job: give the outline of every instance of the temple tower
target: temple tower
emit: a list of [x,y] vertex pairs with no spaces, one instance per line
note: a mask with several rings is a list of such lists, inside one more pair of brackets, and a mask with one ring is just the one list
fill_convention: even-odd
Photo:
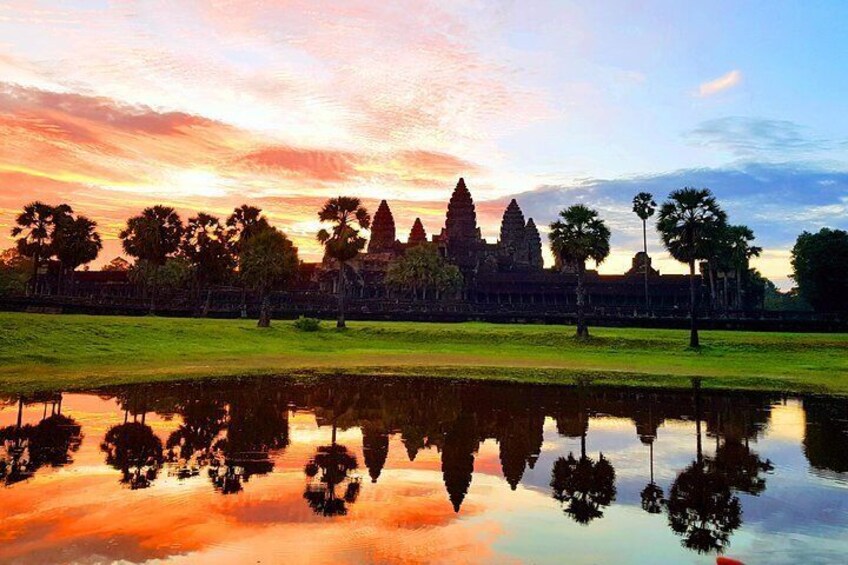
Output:
[[368,246],[367,251],[369,253],[391,251],[394,247],[396,239],[396,229],[394,219],[386,200],[382,200],[379,205],[373,219],[371,227],[371,235]]
[[416,218],[409,235],[408,244],[410,247],[419,245],[427,242],[427,237],[426,232],[420,218]]
[[463,178],[460,178],[448,204],[445,229],[441,239],[445,243],[448,257],[461,268],[475,268],[477,264],[478,252],[480,247],[481,237],[476,221],[476,212],[473,200]]
[[541,270],[544,266],[541,237],[533,219],[529,218],[525,227],[525,237],[528,253],[528,263],[530,268],[536,270]]
[[527,267],[529,262],[527,252],[525,222],[523,214],[516,200],[512,199],[503,215],[500,233],[500,252],[504,261],[509,268],[518,268]]

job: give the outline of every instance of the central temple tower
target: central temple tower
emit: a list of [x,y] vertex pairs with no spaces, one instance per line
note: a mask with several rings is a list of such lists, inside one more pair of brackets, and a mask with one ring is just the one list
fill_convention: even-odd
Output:
[[476,221],[476,212],[473,200],[463,178],[460,178],[448,204],[445,227],[440,238],[445,245],[447,257],[462,269],[473,269],[477,267],[479,250],[482,242],[481,234]]

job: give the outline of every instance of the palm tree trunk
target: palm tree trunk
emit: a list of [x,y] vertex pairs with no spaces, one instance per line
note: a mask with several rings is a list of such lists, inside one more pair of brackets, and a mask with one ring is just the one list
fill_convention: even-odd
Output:
[[645,306],[647,311],[649,307],[649,300],[648,277],[648,257],[647,250],[646,227],[646,221],[647,220],[643,219],[643,240],[644,262],[643,264],[644,276]]
[[589,337],[588,329],[585,318],[585,289],[584,284],[585,266],[585,262],[579,262],[577,272],[577,329],[576,334],[577,338],[584,339]]
[[33,296],[38,294],[38,287],[40,255],[39,253],[33,253],[33,266],[32,277],[30,283],[31,288]]
[[341,261],[339,263],[338,294],[338,311],[337,328],[346,328],[345,319],[345,299],[346,289],[345,262]]
[[211,306],[211,289],[207,289],[205,301],[202,309],[201,316],[203,317],[207,317],[209,313]]
[[263,287],[260,291],[260,313],[258,323],[258,327],[262,328],[266,328],[270,327],[270,303],[267,291]]
[[742,299],[743,297],[741,277],[742,271],[741,267],[738,264],[736,267],[736,292],[737,310],[743,310],[743,303]]
[[154,272],[150,306],[149,315],[155,315],[157,303],[159,287],[159,265],[154,266]]
[[690,320],[691,324],[690,331],[690,342],[689,346],[692,348],[699,348],[699,340],[696,317],[696,300],[695,277],[695,260],[691,259],[689,262],[690,272]]
[[715,278],[715,269],[713,268],[712,261],[708,261],[708,270],[710,289],[710,304],[713,309],[719,302],[716,289]]

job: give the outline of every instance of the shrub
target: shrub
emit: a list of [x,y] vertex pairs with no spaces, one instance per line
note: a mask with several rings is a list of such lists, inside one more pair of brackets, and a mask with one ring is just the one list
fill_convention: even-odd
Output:
[[298,330],[310,332],[318,331],[320,327],[321,320],[314,318],[309,318],[301,316],[294,322],[294,327],[298,329]]

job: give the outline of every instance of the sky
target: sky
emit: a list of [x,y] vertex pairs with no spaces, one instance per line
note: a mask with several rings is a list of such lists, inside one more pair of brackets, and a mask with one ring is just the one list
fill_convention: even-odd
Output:
[[[483,236],[495,242],[504,208],[513,196],[544,232],[559,210],[579,201],[597,208],[613,230],[612,253],[600,272],[623,272],[641,245],[641,223],[629,208],[634,193],[648,189],[660,203],[670,191],[685,186],[710,187],[735,222],[751,225],[765,254],[753,264],[783,288],[791,287],[789,254],[797,234],[825,227],[848,229],[848,76],[845,2],[506,1],[322,2],[311,0],[141,2],[0,0],[0,247],[13,245],[9,232],[19,209],[29,201],[64,202],[98,222],[106,243],[96,266],[122,253],[117,236],[127,217],[156,202],[175,206],[185,219],[203,210],[224,217],[242,202],[257,205],[296,242],[303,260],[319,260],[317,209],[325,199],[342,194],[360,196],[372,211],[381,198],[389,200],[402,241],[419,215],[429,235],[442,229],[447,201],[460,175],[476,200]],[[661,272],[684,272],[663,250],[654,231],[649,233],[649,250]]]

